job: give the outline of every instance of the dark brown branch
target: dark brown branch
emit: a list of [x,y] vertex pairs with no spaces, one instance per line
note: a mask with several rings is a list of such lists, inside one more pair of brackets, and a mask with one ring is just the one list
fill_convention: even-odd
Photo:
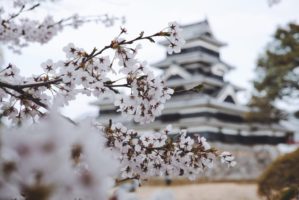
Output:
[[18,96],[17,98],[22,99],[26,99],[30,100],[36,104],[46,109],[48,108],[48,106],[40,101],[40,99],[34,97],[30,94],[29,94],[22,90],[23,89],[19,87],[23,85],[13,85],[8,83],[2,82],[0,80],[0,87],[2,88],[6,88],[11,89],[19,93],[22,96]]
[[17,13],[11,15],[9,19],[3,21],[8,22],[13,19],[17,17],[21,14],[27,11],[29,11],[33,10],[37,7],[40,6],[40,3],[38,3],[25,10],[25,5],[23,5]]
[[130,88],[130,85],[128,84],[117,84],[119,85],[105,84],[104,82],[104,86],[113,88],[114,87],[126,87]]
[[56,79],[42,82],[38,82],[30,84],[18,85],[18,86],[20,89],[29,88],[35,87],[48,86],[52,84],[60,83],[63,80],[60,78],[58,78]]
[[62,79],[60,78],[56,79],[42,82],[39,82],[27,84],[19,85],[15,85],[0,81],[0,87],[3,87],[15,90],[15,91],[20,92],[17,90],[21,90],[27,88],[32,88],[36,87],[49,86],[49,85],[58,83],[62,81]]
[[138,176],[134,176],[136,177],[121,179],[117,179],[115,180],[116,184],[116,185],[120,185],[126,182],[138,179],[140,178]]
[[[54,84],[60,83],[62,80],[61,78],[57,78],[57,79],[41,82],[32,83],[28,84],[19,85],[15,85],[8,83],[0,81],[0,87],[4,89],[5,92],[17,98],[22,99],[27,99],[32,101],[36,104],[46,109],[48,108],[48,106],[40,101],[40,99],[34,97],[23,90],[23,89],[30,88],[48,86]],[[112,82],[107,82],[103,85],[106,87],[115,92],[116,93],[120,93],[115,89],[113,88],[117,87],[130,87],[130,85],[128,84],[121,84],[117,85],[109,84]],[[20,95],[21,96],[17,96],[7,90],[8,89],[10,89],[15,91],[19,93]]]
[[1,88],[8,94],[16,98],[18,98],[18,96],[16,96],[16,95],[12,93],[4,87],[1,87],[0,85],[0,89]]

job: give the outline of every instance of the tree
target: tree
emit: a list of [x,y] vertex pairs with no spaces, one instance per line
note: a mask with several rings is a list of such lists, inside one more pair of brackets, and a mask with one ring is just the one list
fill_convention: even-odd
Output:
[[251,112],[250,119],[268,122],[276,122],[287,117],[286,112],[284,112],[277,107],[277,101],[286,102],[294,106],[299,98],[299,24],[291,23],[285,27],[281,27],[276,30],[273,41],[268,46],[264,54],[259,58],[256,70],[258,74],[254,84],[257,94],[252,97],[251,105],[258,107],[261,111],[255,114]]
[[298,200],[299,194],[299,175],[298,171],[299,165],[299,148],[295,152],[289,153],[278,158],[265,170],[259,179],[258,184],[258,191],[260,195],[265,196],[269,199],[286,200],[297,198]]
[[[154,75],[147,66],[145,62],[140,61],[137,57],[141,45],[132,46],[142,40],[154,42],[157,37],[165,38],[169,42],[168,53],[178,53],[184,41],[180,34],[181,30],[176,22],[172,22],[161,31],[148,35],[142,32],[133,39],[125,39],[127,29],[121,28],[120,33],[104,47],[95,47],[89,52],[70,43],[64,49],[67,58],[59,61],[48,60],[40,65],[45,73],[28,77],[21,76],[17,67],[10,64],[0,72],[0,95],[2,116],[7,118],[13,124],[18,125],[2,128],[0,138],[0,199],[93,199],[107,199],[108,190],[117,183],[130,179],[142,180],[152,176],[185,176],[193,179],[199,177],[202,171],[212,167],[215,158],[220,158],[222,162],[232,166],[236,164],[232,155],[228,152],[220,153],[209,145],[205,138],[199,136],[189,137],[184,129],[181,133],[178,137],[172,139],[168,137],[171,127],[167,127],[159,132],[144,134],[139,133],[111,120],[108,124],[100,124],[92,120],[84,120],[79,123],[63,117],[58,111],[59,107],[66,105],[80,93],[97,96],[107,93],[115,96],[115,104],[124,116],[132,118],[135,122],[144,123],[151,123],[161,112],[165,103],[171,96],[174,91],[166,86],[162,78]],[[52,37],[63,23],[50,21],[42,25],[35,21],[23,20],[16,21],[22,12],[29,11],[36,8],[35,4],[26,9],[28,1],[14,0],[15,6],[21,11],[7,18],[1,18],[0,33],[2,41],[18,46],[21,39],[29,43],[35,41],[41,42]],[[125,199],[123,193],[118,193],[113,199]],[[122,77],[113,79],[108,74],[112,73]],[[115,55],[111,58],[107,55],[108,50]],[[127,89],[129,92],[122,92],[121,89]]]

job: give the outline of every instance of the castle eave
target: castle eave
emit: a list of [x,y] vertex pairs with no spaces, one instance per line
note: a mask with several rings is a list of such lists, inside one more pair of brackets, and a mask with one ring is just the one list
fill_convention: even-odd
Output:
[[193,53],[183,54],[179,54],[171,56],[166,57],[165,59],[160,62],[153,64],[154,67],[160,68],[164,68],[169,66],[174,63],[177,64],[182,64],[199,62],[203,62],[211,64],[218,63],[220,62],[219,58],[207,55],[203,53],[199,52],[191,52]]

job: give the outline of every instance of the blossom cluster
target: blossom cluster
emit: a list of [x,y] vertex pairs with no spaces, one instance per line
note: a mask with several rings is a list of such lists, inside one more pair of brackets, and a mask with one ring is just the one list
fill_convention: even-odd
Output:
[[169,40],[170,44],[168,46],[167,50],[169,54],[172,54],[173,52],[178,53],[181,51],[181,47],[185,44],[185,42],[181,33],[182,30],[181,30],[179,26],[176,22],[173,22],[169,23],[168,31],[170,32],[170,36]]
[[[181,176],[195,179],[206,170],[213,166],[214,160],[218,157],[230,166],[234,165],[233,157],[227,151],[219,155],[202,136],[188,136],[183,129],[176,139],[170,137],[171,129],[170,125],[160,132],[148,134],[141,134],[120,124],[111,124],[105,127],[86,119],[75,125],[67,122],[59,114],[54,112],[49,115],[40,122],[28,127],[22,125],[21,127],[4,129],[0,136],[0,199],[49,199],[53,200],[64,199],[107,199],[109,190],[115,184],[115,180],[121,181],[128,179],[145,179],[152,176]],[[120,190],[122,196],[123,200],[125,196]]]
[[170,95],[174,93],[173,89],[166,87],[164,81],[159,78],[155,78],[151,72],[146,75],[142,78],[136,79],[132,82],[132,92],[130,96],[120,97],[114,105],[119,106],[119,110],[126,116],[133,117],[136,122],[146,123],[154,121],[155,117],[160,115],[166,101],[166,100],[170,99]]
[[23,126],[19,128],[4,129],[0,137],[1,144],[0,149],[0,199],[49,199],[53,200],[70,199],[107,199],[109,189],[114,185],[114,178],[118,172],[119,161],[110,155],[110,151],[105,148],[105,138],[93,127],[89,121],[82,122],[75,127],[56,114],[49,116],[44,120],[27,128]]
[[107,140],[107,146],[112,149],[116,149],[119,154],[119,158],[122,166],[121,173],[121,178],[125,179],[127,178],[144,179],[155,176],[166,176],[175,177],[182,176],[193,180],[199,177],[207,169],[212,168],[216,158],[219,157],[221,161],[229,166],[234,166],[236,163],[233,156],[227,152],[220,154],[213,148],[210,145],[205,138],[198,135],[188,135],[186,130],[182,130],[175,138],[171,137],[171,126],[169,126],[160,132],[141,134],[132,129],[128,129],[120,123],[116,123],[105,129],[105,132]]
[[[70,44],[63,48],[67,59],[55,62],[48,60],[40,65],[45,73],[31,77],[24,77],[20,76],[18,68],[11,64],[0,72],[0,99],[2,103],[1,109],[2,113],[16,123],[26,119],[32,119],[35,121],[45,114],[45,109],[49,108],[53,99],[57,98],[62,99],[64,105],[75,98],[78,93],[82,93],[88,95],[93,95],[97,97],[105,93],[112,95],[117,95],[115,105],[119,107],[118,111],[140,123],[148,123],[154,121],[155,117],[160,115],[165,103],[173,92],[171,88],[166,87],[165,83],[160,77],[154,76],[153,72],[149,70],[145,63],[136,58],[140,45],[132,48],[131,44],[139,40],[148,40],[153,41],[153,37],[170,37],[171,33],[165,32],[159,32],[149,36],[145,36],[141,34],[136,38],[129,40],[119,38],[126,33],[122,28],[119,36],[112,40],[110,44],[99,50],[95,48],[89,53],[83,49]],[[108,75],[110,72],[124,77],[125,83],[121,83],[111,80]],[[109,49],[115,52],[114,58],[111,58],[103,53]],[[131,91],[128,93],[120,93],[120,88],[126,88]],[[119,70],[116,71],[114,65],[118,60]]]
[[20,48],[27,46],[30,42],[37,42],[41,44],[45,44],[49,41],[67,26],[70,26],[74,28],[78,28],[81,25],[87,22],[100,22],[107,26],[113,25],[115,20],[119,20],[120,18],[115,17],[107,15],[91,16],[87,17],[83,17],[76,14],[67,18],[56,21],[54,20],[53,16],[49,15],[45,17],[42,21],[36,20],[26,17],[20,17],[24,12],[33,11],[36,7],[41,6],[39,2],[32,1],[18,0],[13,0],[13,6],[17,11],[13,14],[3,12],[6,10],[2,7],[0,7],[0,40],[16,53],[20,53]]

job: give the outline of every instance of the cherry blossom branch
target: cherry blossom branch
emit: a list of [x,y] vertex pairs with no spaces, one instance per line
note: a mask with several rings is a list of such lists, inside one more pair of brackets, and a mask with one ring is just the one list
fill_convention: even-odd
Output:
[[[122,27],[120,34],[108,45],[98,51],[96,47],[89,53],[71,44],[64,48],[67,59],[63,61],[59,61],[55,63],[50,59],[41,65],[45,73],[35,77],[26,78],[20,76],[18,68],[13,65],[10,65],[0,72],[0,87],[10,89],[10,93],[5,92],[8,90],[0,90],[0,96],[2,99],[14,97],[13,101],[7,99],[7,102],[15,102],[15,99],[20,102],[21,108],[17,109],[14,108],[17,104],[12,105],[8,103],[2,110],[11,117],[17,116],[21,116],[20,112],[26,112],[26,116],[36,116],[36,105],[46,109],[49,108],[50,102],[58,96],[62,98],[64,106],[79,93],[83,93],[88,95],[92,94],[96,96],[112,91],[116,96],[116,100],[115,105],[119,107],[119,111],[138,122],[143,123],[148,123],[154,120],[156,116],[160,115],[163,105],[173,92],[173,90],[165,86],[165,82],[159,77],[155,77],[153,73],[147,68],[145,62],[140,62],[136,57],[139,48],[138,44],[135,48],[130,47],[131,44],[141,40],[147,40],[154,42],[154,37],[168,37],[171,42],[170,47],[171,49],[176,42],[176,47],[180,47],[183,43],[177,24],[172,23],[167,29],[148,36],[144,36],[143,32],[138,36],[130,40],[119,38],[127,31]],[[118,73],[125,76],[126,83],[117,85],[116,81],[111,81],[107,74],[114,71],[112,66],[117,59],[121,68]],[[108,49],[114,50],[115,54],[111,62],[108,56],[101,55]],[[132,90],[130,95],[121,94],[117,88],[125,88]],[[52,99],[48,96],[52,93]],[[177,51],[174,47],[173,51]]]
[[38,42],[42,44],[46,43],[50,40],[60,31],[62,31],[64,27],[71,26],[77,28],[85,23],[94,22],[100,22],[107,26],[105,27],[111,26],[117,21],[124,21],[123,18],[116,17],[107,15],[107,14],[95,16],[87,16],[83,17],[76,14],[67,18],[55,21],[52,16],[48,16],[41,22],[27,18],[20,18],[21,14],[25,12],[31,11],[40,6],[40,3],[33,4],[26,9],[28,2],[24,2],[19,3],[16,7],[20,9],[15,13],[5,17],[5,13],[0,11],[0,40],[16,53],[20,53],[20,48],[27,46],[31,42]]
[[134,130],[129,130],[120,123],[114,124],[110,121],[109,125],[105,128],[103,130],[107,139],[107,147],[115,149],[119,152],[119,158],[122,164],[122,172],[121,177],[123,178],[117,181],[120,182],[132,179],[143,179],[152,176],[183,176],[191,179],[195,179],[203,173],[205,169],[212,168],[215,158],[220,158],[221,162],[228,164],[230,166],[234,166],[236,163],[233,156],[227,152],[219,153],[216,149],[211,147],[204,137],[197,135],[188,136],[186,130],[182,130],[177,136],[176,139],[172,139],[168,136],[172,131],[170,126],[160,132],[141,134]]
[[10,15],[10,18],[6,19],[8,20],[3,20],[2,23],[8,22],[13,19],[17,17],[23,13],[29,11],[31,11],[40,6],[40,3],[38,3],[25,10],[26,5],[22,5],[20,9],[17,13]]
[[62,81],[62,79],[60,78],[57,79],[41,82],[27,84],[15,85],[7,83],[0,81],[0,87],[4,87],[15,90],[15,91],[19,91],[20,89],[29,88],[40,87],[49,86],[53,84],[56,84]]
[[97,52],[98,51],[94,51],[86,57],[83,61],[84,63],[87,62],[93,58],[97,56],[102,54],[105,50],[112,49],[117,49],[121,46],[125,45],[132,44],[137,41],[142,40],[149,40],[149,41],[154,43],[156,41],[152,38],[156,37],[165,36],[170,36],[170,33],[168,32],[162,32],[163,31],[147,36],[143,36],[144,32],[141,32],[139,36],[133,39],[128,41],[124,40],[122,40],[119,42],[116,40],[111,41],[110,45],[107,45],[103,48]]
[[[0,82],[0,88],[5,89],[3,90],[12,96],[21,100],[26,100],[24,99],[30,100],[36,104],[46,109],[48,109],[48,106],[40,101],[40,99],[34,97],[30,94],[22,90],[22,86],[17,85],[13,85],[2,82]],[[20,95],[21,96],[17,96],[13,94],[4,88],[8,88],[13,90],[19,93]]]

